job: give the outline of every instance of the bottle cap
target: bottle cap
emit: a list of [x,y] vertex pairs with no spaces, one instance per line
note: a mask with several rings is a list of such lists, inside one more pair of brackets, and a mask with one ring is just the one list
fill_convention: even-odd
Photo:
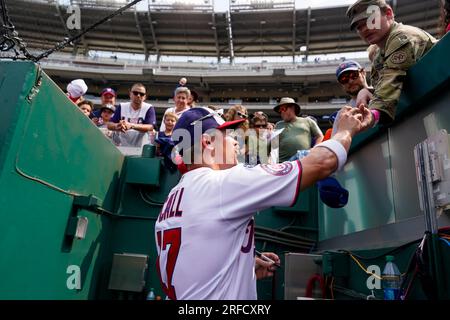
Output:
[[390,255],[388,255],[385,257],[387,262],[391,262],[394,261],[394,256]]

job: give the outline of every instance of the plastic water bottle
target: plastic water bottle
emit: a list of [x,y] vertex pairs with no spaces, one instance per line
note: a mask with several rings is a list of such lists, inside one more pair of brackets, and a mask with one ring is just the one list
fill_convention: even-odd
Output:
[[394,257],[387,255],[386,258],[386,264],[382,274],[382,285],[384,292],[384,300],[397,300],[399,299],[401,283],[401,274],[398,268],[394,262]]
[[156,299],[154,291],[154,288],[151,288],[147,295],[146,300],[154,300]]

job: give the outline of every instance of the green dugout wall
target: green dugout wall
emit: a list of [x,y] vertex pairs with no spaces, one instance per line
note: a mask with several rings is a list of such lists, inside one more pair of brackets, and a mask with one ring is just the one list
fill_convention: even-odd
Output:
[[[104,208],[113,210],[120,172],[124,159],[118,150],[102,136],[101,132],[78,110],[45,74],[41,73],[35,64],[28,62],[0,62],[0,103],[2,112],[0,134],[0,245],[2,253],[0,257],[0,272],[3,276],[0,282],[0,299],[87,299],[95,297],[97,288],[97,278],[101,272],[103,257],[109,249],[110,219],[86,210],[74,208],[74,200],[92,194],[96,196]],[[66,234],[71,232],[70,221],[78,216],[85,217],[89,220],[85,240],[75,240]],[[70,281],[70,276],[78,274],[78,278]],[[75,286],[82,289],[68,289]]]

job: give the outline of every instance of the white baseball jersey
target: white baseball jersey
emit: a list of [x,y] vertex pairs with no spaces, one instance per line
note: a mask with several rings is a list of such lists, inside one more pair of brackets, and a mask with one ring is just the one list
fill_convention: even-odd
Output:
[[254,213],[272,206],[289,206],[295,203],[300,186],[301,176],[301,165],[299,161],[270,165],[259,165],[252,168],[239,165],[227,170],[214,170],[204,167],[185,173],[176,187],[172,188],[155,224],[155,235],[158,254],[157,269],[163,289],[170,299],[256,300],[256,278],[254,270]]
[[[154,108],[152,105],[144,102],[139,110],[134,110],[131,106],[131,102],[126,103],[121,103],[117,108],[115,113],[111,120],[112,122],[117,123],[121,120],[125,120],[130,123],[137,124],[152,124],[154,127],[156,124],[156,120]],[[141,147],[143,145],[149,143],[149,138],[148,133],[135,130],[129,130],[126,132],[114,132],[113,140],[121,146]]]

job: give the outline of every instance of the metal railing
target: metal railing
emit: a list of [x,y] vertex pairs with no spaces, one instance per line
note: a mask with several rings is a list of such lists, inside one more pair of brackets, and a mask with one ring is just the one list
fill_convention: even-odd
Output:
[[[265,71],[272,71],[275,69],[286,69],[287,75],[297,70],[312,69],[316,75],[318,70],[323,70],[336,67],[343,59],[322,60],[318,62],[301,62],[295,63],[279,62],[243,63],[236,63],[232,65],[224,63],[178,62],[156,62],[128,59],[120,59],[100,57],[73,56],[69,54],[60,53],[56,53],[42,61],[46,64],[51,65],[59,64],[62,65],[105,69],[135,69],[150,68],[157,72],[168,72],[172,71],[179,72],[191,72],[195,73],[202,72],[222,72],[227,73],[235,71],[244,71],[254,73],[259,73]],[[352,59],[360,62],[362,66],[370,67],[369,59]]]

